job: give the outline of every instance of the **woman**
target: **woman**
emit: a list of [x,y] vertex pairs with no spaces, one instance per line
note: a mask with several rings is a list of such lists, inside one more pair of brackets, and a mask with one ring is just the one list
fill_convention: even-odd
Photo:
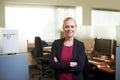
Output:
[[54,41],[52,47],[51,53],[50,66],[55,69],[55,76],[56,80],[85,80],[84,74],[85,72],[85,68],[86,58],[87,60],[84,47],[84,44],[76,39],[75,38],[74,36],[77,28],[76,23],[76,22],[72,17],[68,17],[64,19],[63,24],[63,29],[65,36],[65,38],[59,39]]

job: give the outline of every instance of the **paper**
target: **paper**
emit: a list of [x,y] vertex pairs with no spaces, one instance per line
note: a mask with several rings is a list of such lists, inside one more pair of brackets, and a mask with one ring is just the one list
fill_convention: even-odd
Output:
[[2,41],[3,53],[15,53],[19,52],[19,46],[18,35],[18,31],[16,30],[3,30],[2,33]]

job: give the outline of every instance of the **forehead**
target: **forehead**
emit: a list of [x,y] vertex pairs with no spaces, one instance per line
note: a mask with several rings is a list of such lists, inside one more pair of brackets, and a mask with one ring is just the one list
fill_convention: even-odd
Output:
[[75,24],[74,20],[70,19],[68,21],[67,19],[64,23],[64,25],[75,25]]

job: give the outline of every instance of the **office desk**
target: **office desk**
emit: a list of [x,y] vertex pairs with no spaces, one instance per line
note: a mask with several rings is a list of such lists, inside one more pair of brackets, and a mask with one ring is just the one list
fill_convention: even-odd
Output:
[[[35,47],[34,43],[27,43],[27,48],[34,48]],[[48,42],[47,41],[48,45],[52,45],[52,42]]]
[[[111,68],[106,66],[107,67],[102,67],[102,64],[105,64],[102,62],[94,62],[89,60],[89,63],[93,65],[99,70],[110,73],[115,73],[116,69]],[[107,65],[107,64],[106,63],[106,65]]]
[[51,53],[51,46],[47,46],[49,47],[44,47],[43,50],[43,52]]
[[[27,47],[29,53],[29,50],[33,49],[35,47],[34,43],[29,43],[28,42]],[[46,52],[50,53],[51,51],[51,46],[47,46],[49,47],[45,47],[44,46],[43,51]],[[49,41],[49,43],[50,43],[50,42]],[[52,43],[52,42],[51,41],[51,43]]]

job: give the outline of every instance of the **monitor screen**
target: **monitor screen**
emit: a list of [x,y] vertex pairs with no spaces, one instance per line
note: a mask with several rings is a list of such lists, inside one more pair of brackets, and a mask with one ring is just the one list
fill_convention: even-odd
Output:
[[112,55],[113,53],[116,57],[116,53],[117,41],[115,40],[111,41],[113,42],[112,45],[113,43],[112,48]]
[[112,51],[111,47],[112,45],[111,41],[113,40],[107,39],[95,39],[94,51],[96,51],[100,53],[101,55],[105,55],[110,56],[111,54],[111,49]]

